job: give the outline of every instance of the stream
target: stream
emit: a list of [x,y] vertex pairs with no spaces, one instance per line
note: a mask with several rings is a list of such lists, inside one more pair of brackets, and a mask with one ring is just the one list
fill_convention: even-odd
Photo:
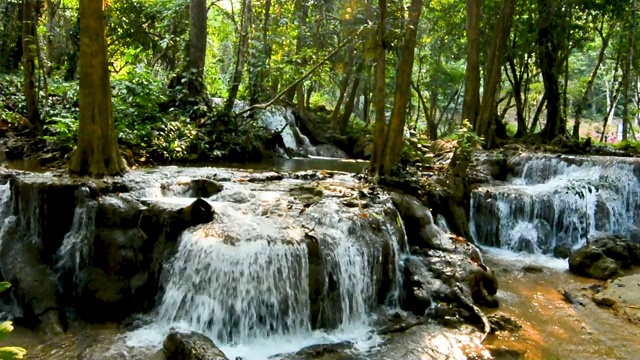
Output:
[[[227,164],[219,167],[166,167],[129,172],[122,180],[129,192],[89,198],[79,187],[77,205],[71,214],[69,229],[56,252],[56,275],[77,292],[92,290],[82,280],[115,265],[101,264],[94,252],[97,239],[125,236],[141,243],[139,249],[101,248],[107,259],[132,256],[140,249],[151,253],[139,232],[145,228],[146,210],[158,206],[166,212],[185,207],[202,197],[215,213],[214,221],[196,223],[175,234],[176,250],[162,266],[160,296],[151,312],[130,317],[123,323],[90,324],[79,320],[71,306],[65,310],[71,320],[66,334],[58,337],[17,325],[14,332],[0,343],[21,346],[28,350],[27,359],[155,359],[165,337],[173,329],[195,330],[211,338],[230,359],[257,360],[276,359],[375,360],[416,359],[634,359],[640,352],[640,328],[591,302],[590,289],[604,282],[570,275],[566,260],[551,257],[558,246],[576,248],[597,234],[610,233],[628,236],[636,230],[640,212],[640,183],[635,160],[624,160],[527,156],[513,160],[514,174],[505,182],[484,185],[472,193],[470,228],[475,239],[483,250],[485,263],[497,274],[499,309],[484,311],[507,316],[523,327],[517,332],[497,332],[481,342],[481,333],[469,324],[448,328],[429,320],[400,332],[380,332],[395,317],[411,319],[411,315],[399,309],[405,280],[403,270],[408,251],[406,227],[384,193],[369,194],[353,176],[367,166],[366,162],[321,158],[276,160],[256,166]],[[22,195],[20,186],[1,185],[3,227],[0,240],[21,220],[25,239],[43,237],[46,229],[36,226],[32,218],[48,215],[42,199]],[[47,192],[39,184],[58,178],[47,173],[40,175],[19,175],[22,187]],[[204,179],[220,181],[221,191],[194,190]],[[558,290],[562,287],[574,294],[585,306],[567,304]],[[302,348],[324,346],[328,349],[313,356],[291,355]],[[114,211],[136,215],[131,219],[103,219],[105,212]],[[122,270],[136,275],[145,254]],[[23,215],[10,215],[13,207],[29,210]],[[105,281],[129,288],[107,277]],[[96,307],[93,311],[117,311]]]

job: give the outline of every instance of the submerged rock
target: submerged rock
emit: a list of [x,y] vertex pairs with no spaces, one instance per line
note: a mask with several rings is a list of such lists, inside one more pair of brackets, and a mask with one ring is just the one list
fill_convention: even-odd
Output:
[[177,332],[171,332],[164,341],[163,346],[166,353],[166,360],[228,360],[224,353],[217,347],[213,341],[204,335],[196,332],[185,333]]
[[493,333],[502,331],[511,332],[515,332],[521,329],[523,327],[519,323],[512,319],[506,316],[499,314],[495,314],[488,316],[491,325],[491,332]]

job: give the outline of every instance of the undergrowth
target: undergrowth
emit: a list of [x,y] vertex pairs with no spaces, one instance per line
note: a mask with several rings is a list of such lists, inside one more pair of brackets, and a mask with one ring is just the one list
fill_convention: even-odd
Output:
[[[272,135],[253,120],[223,113],[205,99],[183,99],[180,86],[169,91],[167,85],[169,77],[141,66],[125,73],[113,75],[111,79],[114,120],[121,148],[139,163],[164,163],[190,161],[216,162],[223,161],[239,162],[260,161],[263,153],[263,143]],[[77,142],[79,107],[78,97],[79,89],[77,82],[62,82],[59,77],[51,77],[47,102],[44,91],[40,91],[39,105],[42,117],[45,121],[42,137],[52,152],[59,152],[60,158],[72,151]],[[6,128],[24,128],[26,112],[21,73],[0,75],[0,118]]]

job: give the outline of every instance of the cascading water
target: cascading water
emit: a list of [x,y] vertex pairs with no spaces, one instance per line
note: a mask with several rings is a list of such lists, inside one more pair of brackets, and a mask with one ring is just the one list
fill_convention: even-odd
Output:
[[474,190],[472,194],[470,228],[476,243],[521,252],[550,254],[556,246],[576,246],[582,244],[586,239],[599,233],[628,234],[636,226],[640,216],[640,182],[635,172],[639,163],[632,160],[596,158],[556,157],[543,156],[521,156],[519,166],[516,170],[516,177],[512,178],[507,185],[490,185]]
[[[153,328],[166,330],[173,326],[195,330],[212,338],[231,357],[240,356],[246,359],[262,359],[274,354],[292,351],[317,343],[356,339],[368,333],[370,313],[378,303],[396,304],[401,284],[400,255],[404,246],[403,233],[392,222],[376,216],[369,217],[360,210],[346,207],[336,199],[326,198],[303,210],[291,210],[292,198],[285,192],[267,190],[253,191],[255,198],[239,203],[227,202],[238,189],[233,187],[209,199],[216,214],[213,222],[186,230],[181,237],[177,253],[165,266],[168,276]],[[129,344],[141,345],[145,336],[159,340],[163,335],[149,335],[148,327],[129,337]],[[382,206],[375,211],[381,214],[386,209]],[[334,329],[331,333],[315,329]],[[164,201],[181,201],[174,197]]]
[[95,220],[97,208],[97,201],[89,199],[89,190],[83,187],[80,192],[79,201],[74,212],[74,217],[70,231],[65,235],[61,246],[56,255],[57,262],[56,267],[59,274],[68,273],[73,276],[73,280],[76,284],[81,281],[80,277],[82,273],[83,268],[88,265],[92,250],[91,247],[94,236],[95,228]]

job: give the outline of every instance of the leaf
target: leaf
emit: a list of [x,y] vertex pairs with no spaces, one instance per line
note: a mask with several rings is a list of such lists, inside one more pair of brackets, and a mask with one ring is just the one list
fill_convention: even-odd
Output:
[[5,291],[11,287],[11,284],[8,282],[0,282],[0,293],[1,293]]
[[[0,340],[4,339],[6,337],[12,332],[14,328],[11,321],[5,321],[7,322],[0,323]],[[2,359],[1,356],[0,359]]]
[[24,348],[16,347],[11,346],[13,347],[6,347],[0,348],[0,360],[6,360],[23,359],[27,352]]

